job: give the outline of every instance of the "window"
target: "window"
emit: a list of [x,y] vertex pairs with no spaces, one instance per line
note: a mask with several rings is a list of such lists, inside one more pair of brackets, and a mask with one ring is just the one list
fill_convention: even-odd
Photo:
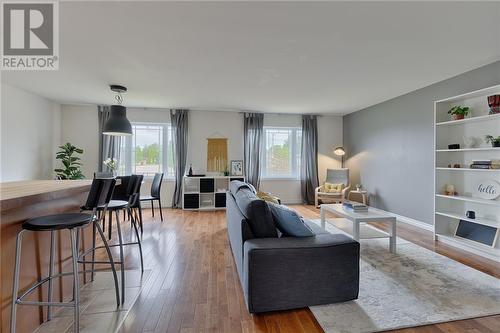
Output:
[[264,162],[262,174],[262,178],[300,178],[300,168],[301,148],[302,132],[301,128],[264,127],[264,153]]
[[132,123],[132,136],[125,137],[121,141],[121,154],[119,170],[119,174],[142,174],[145,176],[152,176],[158,172],[163,172],[166,177],[174,177],[174,171],[172,137],[172,130],[170,124]]

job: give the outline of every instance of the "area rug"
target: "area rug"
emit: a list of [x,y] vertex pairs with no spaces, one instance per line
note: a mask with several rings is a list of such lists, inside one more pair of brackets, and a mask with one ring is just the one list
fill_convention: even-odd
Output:
[[[443,256],[411,243],[398,238],[397,254],[393,254],[388,251],[388,239],[361,240],[360,283],[359,298],[354,301],[321,306],[315,306],[310,308],[316,319],[326,333],[346,333],[375,332],[491,315],[500,314],[500,280]],[[332,233],[344,232],[327,223],[327,230]],[[319,224],[319,220],[313,221]]]

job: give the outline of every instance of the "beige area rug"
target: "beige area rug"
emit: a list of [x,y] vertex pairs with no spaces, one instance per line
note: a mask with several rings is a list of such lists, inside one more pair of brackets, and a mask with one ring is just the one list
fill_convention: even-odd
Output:
[[[125,302],[121,306],[117,308],[116,303],[113,277],[111,272],[97,272],[95,277],[94,282],[90,282],[81,288],[80,297],[80,333],[110,333],[118,331],[124,321],[126,316],[136,301],[142,288],[150,277],[152,271],[146,270],[142,275],[140,270],[127,270],[125,274],[126,287],[125,290]],[[56,332],[66,333],[73,332],[73,308],[55,308],[54,318],[50,321],[44,323],[34,332],[38,333],[52,333]],[[120,274],[118,270],[118,277],[120,281]]]
[[[388,239],[361,240],[360,283],[359,297],[356,301],[320,306],[315,306],[310,308],[322,328],[328,333],[344,333],[375,332],[491,315],[500,314],[500,280],[443,256],[398,238],[397,254],[393,254],[388,251]],[[327,223],[327,230],[332,233],[343,232]],[[314,220],[318,225],[320,220]],[[345,230],[345,224],[340,227]]]

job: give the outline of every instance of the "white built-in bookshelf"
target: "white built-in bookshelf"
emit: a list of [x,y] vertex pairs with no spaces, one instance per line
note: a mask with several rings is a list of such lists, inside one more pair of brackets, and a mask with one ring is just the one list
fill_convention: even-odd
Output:
[[[435,182],[434,215],[434,231],[435,239],[485,257],[500,261],[500,241],[499,231],[492,246],[456,236],[456,230],[461,219],[479,226],[486,226],[500,229],[500,197],[492,200],[477,197],[475,190],[479,183],[486,180],[493,180],[500,183],[500,169],[493,169],[483,170],[469,168],[473,160],[481,160],[500,159],[500,148],[494,148],[483,140],[486,135],[500,136],[500,114],[489,115],[489,107],[487,101],[487,96],[500,94],[500,85],[453,97],[435,102],[435,162],[434,166]],[[471,112],[464,120],[452,120],[447,111],[456,105],[469,106]],[[446,184],[453,184],[458,194],[453,196],[445,195],[444,189]],[[476,144],[472,146],[467,146],[463,137],[476,139]],[[476,212],[476,218],[472,219],[466,217],[467,210]],[[448,149],[449,144],[460,144],[460,149]],[[461,168],[452,168],[456,164],[460,164]]]

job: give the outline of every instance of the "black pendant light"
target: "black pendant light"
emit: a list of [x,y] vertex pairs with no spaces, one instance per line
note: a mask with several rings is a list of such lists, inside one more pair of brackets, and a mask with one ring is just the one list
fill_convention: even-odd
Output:
[[111,105],[110,110],[110,116],[104,125],[103,130],[103,135],[120,136],[125,136],[132,135],[132,127],[129,121],[126,116],[126,108],[122,104],[123,99],[121,94],[127,91],[126,87],[118,85],[110,85],[111,90],[117,94],[115,98],[119,104]]

